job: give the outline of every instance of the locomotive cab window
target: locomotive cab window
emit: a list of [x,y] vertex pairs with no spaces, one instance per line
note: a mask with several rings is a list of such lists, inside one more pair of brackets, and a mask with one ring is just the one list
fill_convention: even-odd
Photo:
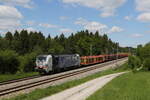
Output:
[[41,61],[45,61],[46,59],[46,57],[44,57],[40,56],[42,57],[37,57],[37,60]]

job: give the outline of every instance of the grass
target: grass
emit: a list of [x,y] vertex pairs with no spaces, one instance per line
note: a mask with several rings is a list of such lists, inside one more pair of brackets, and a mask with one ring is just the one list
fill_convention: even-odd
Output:
[[0,75],[0,82],[11,80],[20,78],[29,77],[34,75],[38,75],[38,73],[36,72],[31,72],[29,73],[24,73],[12,74],[8,74]]
[[150,90],[150,72],[140,72],[134,73],[130,72],[130,73],[125,74],[114,79],[109,83],[88,98],[87,100],[150,100],[150,94],[149,96]]
[[41,89],[37,89],[32,92],[28,94],[23,94],[13,98],[7,99],[4,100],[37,100],[47,96],[49,96],[55,93],[57,93],[66,89],[70,88],[74,86],[76,86],[83,83],[96,78],[101,76],[113,73],[124,71],[125,69],[126,63],[124,66],[123,64],[120,68],[116,69],[111,69],[106,71],[100,72],[97,73],[89,76],[82,79],[75,80],[61,84],[62,85],[53,86],[47,87],[49,88]]

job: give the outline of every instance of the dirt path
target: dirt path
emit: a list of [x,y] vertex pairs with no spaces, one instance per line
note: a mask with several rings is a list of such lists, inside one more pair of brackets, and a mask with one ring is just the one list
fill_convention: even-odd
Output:
[[97,78],[93,80],[87,82],[77,86],[66,90],[59,93],[53,95],[49,97],[44,98],[41,100],[84,100],[99,89],[102,88],[102,87],[113,79],[122,74],[127,73],[125,72],[120,72],[122,73],[117,73],[104,76],[103,76],[99,78]]

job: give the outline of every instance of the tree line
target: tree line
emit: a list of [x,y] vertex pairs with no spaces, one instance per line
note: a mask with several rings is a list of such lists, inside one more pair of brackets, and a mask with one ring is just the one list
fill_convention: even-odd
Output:
[[141,45],[138,45],[136,50],[136,54],[129,57],[129,62],[128,60],[129,65],[129,69],[130,68],[134,71],[138,70],[136,69],[141,70],[145,70],[149,71],[150,69],[150,42],[144,45],[145,46]]
[[129,49],[134,52],[135,48],[125,47],[127,48],[120,47],[118,43],[114,42],[110,39],[108,37],[106,34],[102,35],[100,35],[98,31],[94,33],[95,32],[90,32],[87,30],[74,33],[67,37],[65,37],[63,33],[58,36],[52,37],[49,35],[45,37],[42,32],[28,32],[27,30],[24,30],[20,31],[16,31],[13,33],[9,32],[8,31],[4,37],[0,37],[0,73],[4,74],[7,73],[26,72],[34,71],[35,61],[36,56],[40,54],[72,54],[77,53],[81,55],[82,56],[94,55],[107,54],[113,54],[119,52],[127,52],[130,50]]

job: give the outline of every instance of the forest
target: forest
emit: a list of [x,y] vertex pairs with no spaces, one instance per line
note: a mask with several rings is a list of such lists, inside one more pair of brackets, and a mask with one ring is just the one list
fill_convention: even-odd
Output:
[[79,32],[73,33],[70,36],[66,37],[63,33],[58,36],[52,37],[49,34],[46,38],[42,32],[31,32],[33,31],[28,32],[27,30],[23,30],[21,31],[15,31],[14,33],[8,32],[7,32],[4,37],[0,36],[0,74],[4,74],[11,73],[11,74],[25,72],[30,72],[34,71],[35,63],[35,59],[37,55],[42,54],[73,54],[77,53],[81,56],[95,55],[106,54],[114,54],[118,52],[134,52],[135,50],[134,48],[128,47],[120,47],[118,43],[114,42],[110,39],[108,37],[106,34],[102,35],[100,35],[98,31],[94,33],[95,32],[89,32],[88,30],[84,30]]

